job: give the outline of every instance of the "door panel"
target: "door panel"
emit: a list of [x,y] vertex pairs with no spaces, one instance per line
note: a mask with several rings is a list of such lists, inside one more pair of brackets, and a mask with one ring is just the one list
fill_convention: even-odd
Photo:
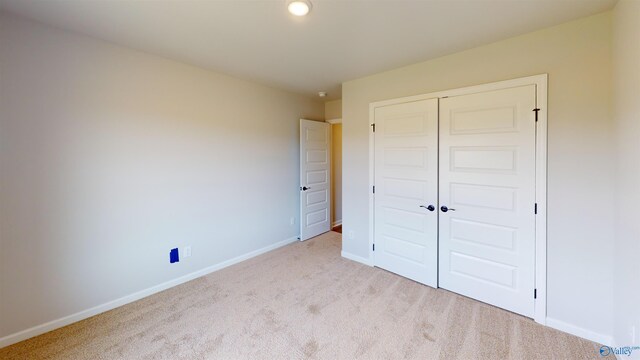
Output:
[[440,99],[440,151],[439,160],[440,204],[452,210],[439,212],[439,285],[443,288],[530,317],[534,315],[535,216],[534,212],[535,190],[535,85],[500,90]]
[[430,286],[437,287],[437,211],[432,212],[419,206],[437,205],[438,117],[438,99],[425,100],[382,107],[375,109],[375,204],[374,211],[375,221],[374,238],[375,244],[374,265]]
[[330,230],[330,175],[330,147],[331,143],[330,132],[330,124],[321,122],[300,119],[300,240],[306,240]]

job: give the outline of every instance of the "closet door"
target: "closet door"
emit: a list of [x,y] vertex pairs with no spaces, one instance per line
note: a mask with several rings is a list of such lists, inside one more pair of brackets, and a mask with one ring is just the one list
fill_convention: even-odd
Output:
[[438,99],[431,99],[375,108],[375,178],[374,213],[375,219],[374,240],[375,244],[374,265],[433,287],[437,286],[437,203],[438,119]]
[[440,99],[440,138],[439,177],[440,184],[439,225],[439,285],[443,288],[530,317],[534,314],[535,216],[535,115],[536,101],[535,84],[507,89]]

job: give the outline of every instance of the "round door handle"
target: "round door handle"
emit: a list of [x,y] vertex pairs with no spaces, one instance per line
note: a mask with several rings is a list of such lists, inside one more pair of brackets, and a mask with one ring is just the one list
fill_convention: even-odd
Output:
[[425,205],[420,205],[421,208],[424,208],[430,211],[434,211],[435,209],[436,208],[432,205],[424,206]]
[[300,188],[304,191],[311,189],[311,187],[302,186],[304,187]]
[[441,206],[440,210],[443,212],[454,211],[456,210],[452,208],[448,208],[447,206]]

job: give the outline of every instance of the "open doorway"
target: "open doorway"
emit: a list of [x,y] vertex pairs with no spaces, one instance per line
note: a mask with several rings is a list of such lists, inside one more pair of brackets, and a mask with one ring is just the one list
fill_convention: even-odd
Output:
[[332,206],[331,213],[331,225],[332,231],[342,233],[342,100],[333,100],[325,103],[325,114],[326,122],[331,123],[332,141],[332,147],[331,151],[332,155],[331,184],[331,202]]

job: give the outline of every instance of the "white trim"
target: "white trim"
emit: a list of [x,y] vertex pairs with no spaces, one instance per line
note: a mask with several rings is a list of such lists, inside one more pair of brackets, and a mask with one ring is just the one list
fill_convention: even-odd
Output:
[[535,239],[536,252],[535,257],[535,288],[537,292],[537,298],[534,302],[534,320],[542,325],[546,324],[547,316],[547,180],[547,119],[548,109],[547,105],[548,87],[548,74],[543,74],[532,79],[536,85],[536,105],[539,110],[536,132],[536,164],[535,195],[537,206],[537,210],[535,230],[536,234]]
[[375,263],[375,253],[373,250],[375,225],[374,220],[374,205],[375,207],[373,187],[375,183],[375,134],[372,129],[375,123],[375,113],[376,103],[371,103],[369,107],[369,184],[369,188],[367,189],[369,196],[368,200],[369,230],[368,260],[372,267]]
[[336,227],[337,226],[342,225],[342,220],[337,220],[332,223],[332,228]]
[[331,124],[341,124],[342,122],[342,118],[334,118],[336,119],[331,119],[324,121]]
[[[510,88],[528,85],[536,85],[536,105],[540,110],[538,114],[536,145],[536,201],[538,205],[538,214],[536,218],[536,233],[535,238],[536,248],[535,271],[535,289],[537,289],[537,298],[534,303],[534,320],[538,323],[545,325],[547,321],[547,228],[547,105],[548,74],[541,74],[532,76],[461,88],[381,101],[370,103],[369,108],[369,126],[375,123],[375,108],[384,106],[437,98],[457,96]],[[374,156],[375,152],[374,133],[369,130],[369,258],[372,265],[375,254],[372,249],[374,242],[374,195],[371,189],[374,185]]]
[[62,327],[88,318],[133,302],[162,291],[176,286],[246,260],[281,247],[299,241],[296,236],[233,258],[197,271],[157,285],[85,310],[37,326],[0,338],[0,348],[2,348]]
[[613,344],[613,339],[611,336],[599,333],[574,325],[555,319],[547,317],[546,320],[546,325],[549,327],[595,342],[603,345],[612,346]]
[[341,251],[341,256],[344,258],[361,263],[368,266],[373,266],[373,263],[371,259],[369,259],[356,255],[343,251]]

